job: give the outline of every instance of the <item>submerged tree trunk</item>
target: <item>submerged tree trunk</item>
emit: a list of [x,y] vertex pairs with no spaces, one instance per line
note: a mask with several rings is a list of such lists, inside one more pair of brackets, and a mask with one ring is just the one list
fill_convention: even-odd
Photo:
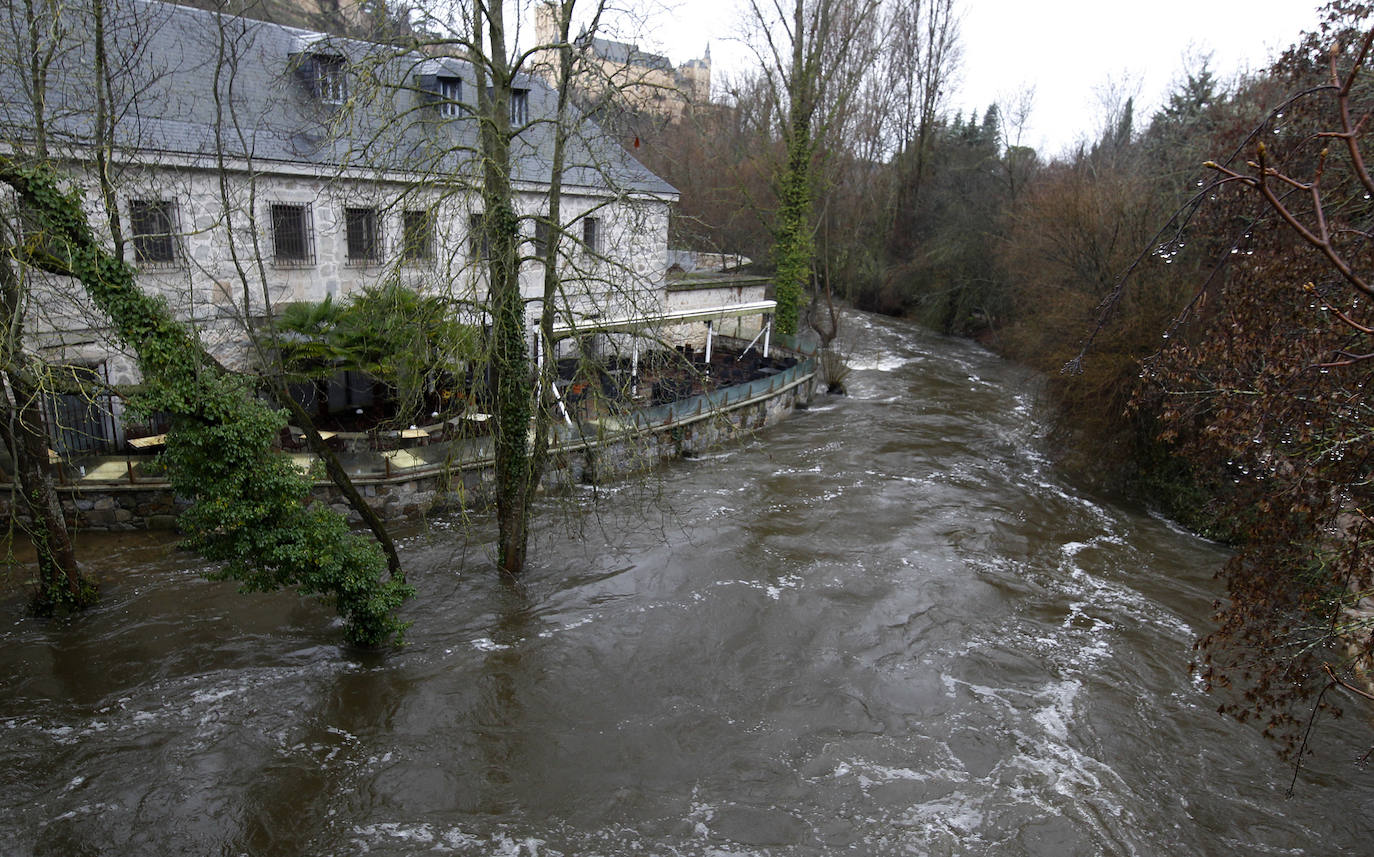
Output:
[[13,460],[26,520],[22,525],[35,548],[38,574],[32,609],[42,615],[59,614],[88,607],[94,596],[94,586],[81,572],[65,519],[48,455],[48,442],[43,424],[41,391],[16,371],[6,371],[3,378],[14,401],[0,392],[0,416],[4,421],[4,439]]
[[0,264],[0,322],[3,326],[0,348],[2,353],[3,381],[8,390],[0,390],[0,414],[4,421],[3,435],[13,461],[27,519],[25,528],[37,552],[38,577],[34,603],[35,613],[50,614],[82,609],[93,600],[94,586],[81,574],[54,481],[42,411],[42,390],[23,367],[29,359],[23,352],[22,289],[18,274],[9,263]]
[[[56,487],[42,409],[42,390],[27,367],[41,364],[24,350],[25,282],[9,260],[0,264],[0,394],[0,417],[3,421],[3,437],[10,454],[27,519],[23,525],[36,551],[38,578],[32,609],[43,616],[83,609],[95,600],[95,586],[81,572]],[[46,126],[48,73],[57,46],[47,40],[56,22],[45,20],[52,11],[26,1],[18,21],[25,31],[27,91],[19,94],[28,98],[31,105],[34,154],[41,160],[48,157]],[[21,229],[16,221],[3,230],[3,242],[16,246],[21,242]]]
[[482,166],[483,229],[490,255],[487,266],[490,309],[492,320],[490,359],[495,411],[495,486],[498,528],[498,567],[506,574],[516,575],[523,571],[527,552],[529,514],[533,491],[529,437],[533,392],[526,339],[527,327],[519,277],[519,220],[514,210],[511,171],[510,96],[514,72],[507,57],[502,5],[494,3],[474,7],[474,34],[487,33],[489,51],[485,64],[476,61]]

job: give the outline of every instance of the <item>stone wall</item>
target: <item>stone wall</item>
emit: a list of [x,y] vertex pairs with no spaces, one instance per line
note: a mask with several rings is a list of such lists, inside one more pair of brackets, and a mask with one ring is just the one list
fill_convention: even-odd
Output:
[[[665,289],[664,311],[668,313],[701,310],[755,303],[765,299],[770,282],[769,278],[713,273],[690,275],[671,275]],[[715,333],[748,341],[761,330],[762,319],[759,314],[721,319],[716,323]],[[663,341],[673,343],[689,343],[696,347],[704,347],[706,331],[705,325],[701,321],[667,327],[663,332]]]

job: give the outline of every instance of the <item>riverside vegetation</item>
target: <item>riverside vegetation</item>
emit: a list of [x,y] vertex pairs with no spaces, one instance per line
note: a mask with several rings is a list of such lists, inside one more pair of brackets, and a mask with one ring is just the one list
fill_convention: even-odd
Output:
[[[1098,131],[1068,153],[1051,157],[1020,144],[1029,97],[965,116],[947,110],[959,39],[952,0],[795,0],[775,17],[753,2],[760,67],[730,83],[727,103],[699,105],[672,124],[605,104],[587,105],[649,168],[683,190],[670,241],[673,246],[743,254],[781,279],[779,330],[810,324],[827,344],[835,335],[834,300],[919,320],[943,332],[976,338],[1006,356],[1049,372],[1047,395],[1068,465],[1110,489],[1134,492],[1188,525],[1238,546],[1223,574],[1229,598],[1217,606],[1217,629],[1201,641],[1197,666],[1230,715],[1259,718],[1287,751],[1299,750],[1312,716],[1364,693],[1364,673],[1374,649],[1374,624],[1359,608],[1372,583],[1367,378],[1374,358],[1365,257],[1374,220],[1374,186],[1362,161],[1374,75],[1367,72],[1371,4],[1334,0],[1316,25],[1265,71],[1224,80],[1203,60],[1186,71],[1155,114],[1141,118],[1125,96],[1108,105]],[[536,442],[527,450],[531,361],[514,315],[519,290],[493,288],[498,344],[487,354],[497,373],[501,543],[498,564],[512,574],[523,566],[531,499],[544,459],[550,414],[537,413]],[[493,249],[490,277],[509,286],[520,259],[509,204],[509,98],[513,75],[499,6],[461,25],[453,45],[479,60],[485,238]],[[358,611],[337,600],[358,642],[383,642],[401,630],[391,614],[409,589],[370,546],[347,550],[329,579],[360,598]],[[204,383],[207,402],[226,411],[208,418],[191,408],[168,442],[172,460],[218,426],[241,424],[260,447],[280,428],[280,417],[259,415],[230,381],[171,365],[165,394]],[[560,6],[559,117],[571,82],[570,2]],[[297,507],[301,489],[281,473],[263,471],[278,508]],[[340,522],[301,521],[302,537],[352,545]],[[13,186],[37,180],[58,215],[76,220],[49,177],[20,171]],[[91,274],[97,286],[126,281],[128,272],[107,264]],[[206,519],[207,540],[239,526]],[[206,553],[231,564],[246,548]],[[73,597],[86,598],[81,580],[69,577]],[[222,475],[202,474],[196,485],[218,485]],[[165,350],[175,331],[149,340]],[[55,570],[69,549],[51,550]],[[539,320],[546,339],[554,318]]]
[[[810,284],[817,306],[832,294],[862,308],[911,317],[946,333],[976,338],[1008,357],[1043,370],[1064,463],[1107,490],[1131,492],[1188,526],[1236,546],[1222,574],[1228,598],[1216,604],[1216,628],[1200,642],[1196,665],[1225,713],[1261,722],[1285,753],[1299,753],[1313,719],[1365,695],[1374,624],[1360,605],[1372,584],[1369,372],[1374,363],[1367,262],[1374,212],[1374,187],[1362,161],[1374,91],[1367,53],[1371,5],[1340,0],[1266,70],[1224,79],[1202,59],[1186,70],[1154,115],[1139,117],[1130,97],[1109,105],[1097,134],[1052,158],[1018,144],[1027,104],[992,105],[980,117],[948,113],[939,94],[950,65],[935,25],[907,29],[928,34],[920,48],[869,60],[869,82],[848,91],[817,140],[812,173],[816,257]],[[664,127],[632,117],[649,165],[685,191],[675,229],[681,241],[784,265],[770,212],[791,212],[794,172],[769,167],[788,159],[786,116],[765,72],[734,82],[731,105],[698,109],[685,123]],[[937,22],[941,3],[923,3],[912,13]],[[879,85],[886,75],[908,86]]]

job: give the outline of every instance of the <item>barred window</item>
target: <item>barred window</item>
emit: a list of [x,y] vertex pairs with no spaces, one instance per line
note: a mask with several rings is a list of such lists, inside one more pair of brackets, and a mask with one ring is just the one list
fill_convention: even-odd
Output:
[[585,217],[583,221],[583,239],[584,251],[589,255],[598,255],[601,251],[601,219],[597,217]]
[[402,213],[402,241],[401,254],[403,263],[417,264],[434,260],[434,230],[433,217],[429,211],[407,210]]
[[[529,90],[524,88],[514,88],[510,90],[509,111],[509,117],[511,125],[516,128],[525,125],[528,121],[528,98]],[[488,85],[487,94],[489,98],[494,97],[494,88]]]
[[92,366],[75,365],[63,367],[57,371],[66,376],[63,380],[85,391],[78,393],[55,393],[46,396],[46,419],[51,447],[60,454],[69,455],[111,451],[112,441],[115,436],[110,395],[97,392],[108,385],[108,370],[104,363]]
[[315,261],[313,223],[310,204],[298,204],[280,203],[271,205],[271,217],[274,264],[279,267],[297,267],[313,265]]
[[135,263],[141,267],[160,267],[173,266],[180,263],[176,238],[177,227],[176,208],[173,202],[165,200],[130,200],[129,205],[129,217]]
[[382,244],[380,236],[378,211],[374,208],[345,208],[346,243],[347,247],[347,262],[351,265],[361,265],[374,264],[382,259]]
[[322,102],[332,104],[341,104],[347,99],[348,91],[345,61],[342,56],[327,54],[318,54],[313,57],[315,91],[317,96]]

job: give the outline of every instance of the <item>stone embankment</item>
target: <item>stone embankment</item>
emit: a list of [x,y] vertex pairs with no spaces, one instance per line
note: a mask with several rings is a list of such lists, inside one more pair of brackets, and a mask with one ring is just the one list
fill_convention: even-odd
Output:
[[[609,479],[649,468],[664,460],[689,457],[782,420],[795,409],[809,405],[816,384],[817,360],[806,356],[791,367],[773,375],[663,405],[635,410],[616,416],[557,424],[544,486],[550,490]],[[490,437],[456,439],[341,457],[361,494],[387,520],[411,518],[448,508],[480,508],[490,501],[493,459]],[[189,504],[156,475],[150,459],[125,456],[101,456],[61,463],[63,483],[58,489],[70,520],[77,528],[96,530],[174,529],[177,514]],[[313,495],[357,523],[357,517],[331,482],[318,481]],[[15,486],[0,486],[0,514],[9,515]],[[422,427],[420,434],[442,438],[444,426]],[[314,457],[304,452],[292,454],[305,468]]]

